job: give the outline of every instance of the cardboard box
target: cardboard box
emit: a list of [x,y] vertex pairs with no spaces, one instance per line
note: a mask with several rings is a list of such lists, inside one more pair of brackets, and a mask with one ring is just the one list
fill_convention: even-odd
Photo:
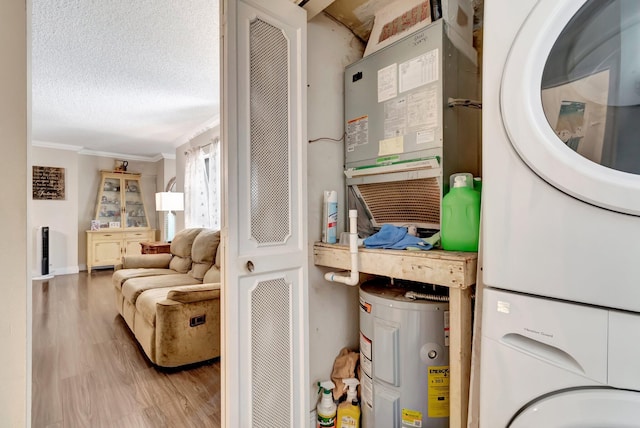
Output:
[[[396,0],[375,13],[374,24],[364,54],[366,56],[396,41],[408,34],[428,25],[433,21],[431,0]],[[469,55],[474,55],[473,44],[473,7],[470,0],[440,0],[442,16],[444,20],[451,39],[455,39],[459,42],[457,47]],[[476,62],[475,55],[472,61]],[[451,32],[455,34],[451,38]]]

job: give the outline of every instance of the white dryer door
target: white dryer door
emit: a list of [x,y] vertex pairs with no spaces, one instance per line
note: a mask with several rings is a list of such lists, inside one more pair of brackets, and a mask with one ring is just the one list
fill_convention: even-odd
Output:
[[560,190],[588,203],[618,212],[640,215],[640,96],[640,3],[636,0],[614,0],[605,2],[600,0],[540,0],[530,13],[514,41],[506,63],[502,80],[500,107],[506,130],[515,149],[526,164],[542,178]]
[[508,428],[539,428],[543,427],[556,428],[603,428],[637,428],[640,421],[640,393],[631,391],[610,389],[576,389],[555,394],[535,402],[528,406],[514,418]]

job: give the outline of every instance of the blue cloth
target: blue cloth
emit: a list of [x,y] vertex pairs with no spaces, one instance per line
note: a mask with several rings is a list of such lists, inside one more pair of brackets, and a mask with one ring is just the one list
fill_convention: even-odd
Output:
[[422,239],[408,234],[406,227],[399,227],[388,224],[384,224],[376,234],[372,235],[364,240],[364,244],[366,248],[398,249],[414,248],[428,250],[433,246]]

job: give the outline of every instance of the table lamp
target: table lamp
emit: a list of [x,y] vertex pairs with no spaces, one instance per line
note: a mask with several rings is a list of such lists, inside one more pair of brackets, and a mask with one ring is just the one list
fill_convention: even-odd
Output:
[[184,211],[184,194],[180,192],[159,192],[155,194],[156,202],[156,211],[164,211],[168,212],[167,223],[168,223],[166,241],[170,243],[175,234],[175,211]]

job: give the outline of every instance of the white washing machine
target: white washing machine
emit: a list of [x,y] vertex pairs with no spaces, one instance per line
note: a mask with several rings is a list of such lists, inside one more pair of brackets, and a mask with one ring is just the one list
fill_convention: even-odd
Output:
[[480,427],[541,428],[597,427],[619,428],[640,426],[640,317],[636,314],[541,298],[493,289],[486,289],[484,293],[480,404]]
[[640,312],[640,97],[640,2],[633,0],[486,0],[484,8],[483,83],[483,187],[482,230],[483,275],[485,285],[550,297]]
[[480,424],[482,428],[507,427],[640,426],[639,402],[640,310],[640,4],[639,0],[486,0],[484,7],[483,84],[483,140],[482,263],[485,292],[483,309],[480,384]]

